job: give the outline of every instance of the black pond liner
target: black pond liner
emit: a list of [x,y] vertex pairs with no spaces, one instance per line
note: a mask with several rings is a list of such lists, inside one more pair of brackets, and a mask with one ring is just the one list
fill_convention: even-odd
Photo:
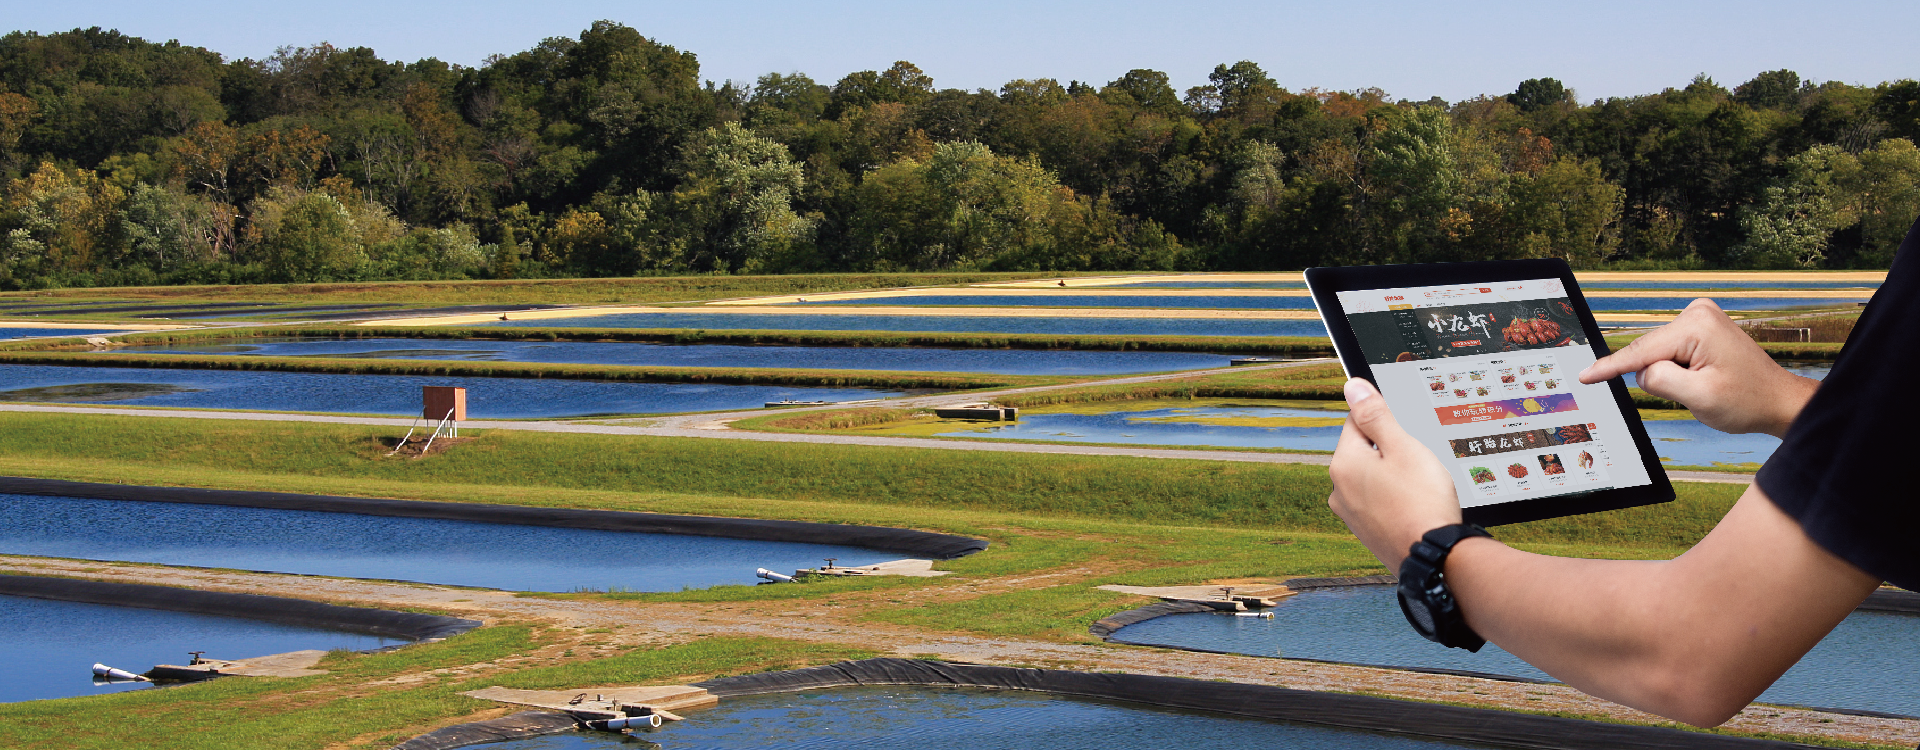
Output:
[[[860,686],[970,687],[1029,691],[1381,733],[1542,750],[1746,750],[1807,748],[1811,746],[1778,741],[1691,732],[1672,728],[1618,724],[1355,695],[1171,677],[1003,667],[908,659],[880,658],[804,669],[722,678],[694,684],[724,699],[729,697]],[[393,750],[446,750],[480,742],[570,731],[577,724],[563,712],[525,712],[499,720],[448,727],[396,745]]]
[[672,515],[636,512],[377,499],[270,492],[134,486],[0,476],[0,493],[217,505],[506,524],[856,546],[938,560],[954,559],[986,550],[988,541],[961,536],[885,527],[772,520]]
[[355,632],[420,641],[450,637],[482,625],[481,621],[445,616],[326,604],[312,601],[260,595],[205,591],[163,586],[0,574],[0,594],[43,599],[234,617],[285,624]]
[[[1555,681],[1505,674],[1443,668],[1375,664],[1295,657],[1277,657],[1181,645],[1134,641],[1118,641],[1122,644],[1172,650],[1260,658],[1276,658],[1293,661],[1384,669],[1416,673],[1466,677],[1516,683],[1560,685]],[[1124,627],[1164,616],[1215,611],[1211,606],[1189,602],[1162,602],[1117,613],[1101,619],[1089,626],[1089,632],[1104,641],[1113,642],[1111,635]],[[1920,616],[1920,593],[1882,588],[1872,593],[1855,609]],[[1295,591],[1362,586],[1391,585],[1396,583],[1396,576],[1378,575],[1362,577],[1332,578],[1293,578],[1281,584]],[[1810,706],[1795,704],[1772,704],[1795,708],[1844,715],[1920,721],[1920,717],[1871,710]]]

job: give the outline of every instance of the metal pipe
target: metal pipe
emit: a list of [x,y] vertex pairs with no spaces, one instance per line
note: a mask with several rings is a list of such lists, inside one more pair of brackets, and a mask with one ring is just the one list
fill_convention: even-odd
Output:
[[659,728],[662,724],[662,717],[656,714],[651,714],[624,717],[607,720],[604,727],[609,730],[619,730],[637,728]]
[[771,581],[784,583],[795,581],[794,577],[774,572],[764,568],[759,568],[756,572],[757,577]]

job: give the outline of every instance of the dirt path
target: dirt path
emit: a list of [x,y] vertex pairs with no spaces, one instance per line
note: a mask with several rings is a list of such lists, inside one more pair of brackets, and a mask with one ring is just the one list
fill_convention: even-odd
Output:
[[[331,578],[0,556],[0,571],[74,576],[105,580],[189,586],[201,589],[300,597],[374,606],[424,607],[481,619],[489,623],[526,622],[559,627],[556,639],[533,652],[495,663],[461,667],[456,673],[479,677],[491,671],[607,656],[632,648],[685,642],[704,635],[767,636],[866,648],[891,648],[891,656],[929,656],[985,664],[1137,673],[1269,685],[1308,690],[1362,693],[1526,711],[1563,711],[1635,723],[1663,723],[1658,718],[1582,694],[1572,688],[1299,661],[1178,651],[1092,642],[1074,643],[937,632],[870,621],[859,616],[871,601],[902,598],[918,591],[943,599],[1049,585],[1079,577],[1079,571],[1062,571],[914,590],[890,589],[803,600],[705,604],[535,598],[495,591]],[[1809,735],[1845,741],[1911,746],[1920,742],[1920,721],[1851,716],[1804,709],[1751,706],[1727,725],[1739,731]],[[428,679],[423,674],[399,679]]]

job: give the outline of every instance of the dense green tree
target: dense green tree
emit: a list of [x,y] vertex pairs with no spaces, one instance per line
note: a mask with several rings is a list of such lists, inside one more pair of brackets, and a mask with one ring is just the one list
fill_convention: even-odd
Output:
[[1573,92],[1565,87],[1563,83],[1553,78],[1535,78],[1521,82],[1515,91],[1505,97],[1506,101],[1514,105],[1524,112],[1533,112],[1541,109],[1573,102]]

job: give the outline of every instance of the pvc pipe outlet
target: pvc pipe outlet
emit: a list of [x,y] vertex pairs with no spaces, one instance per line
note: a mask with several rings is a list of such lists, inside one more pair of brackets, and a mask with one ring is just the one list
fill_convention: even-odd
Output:
[[1258,612],[1244,612],[1234,612],[1233,614],[1238,617],[1247,617],[1271,619],[1275,616],[1271,611]]
[[791,576],[780,574],[764,568],[759,568],[756,572],[757,577],[771,581],[780,582],[793,582],[795,579]]
[[640,716],[632,716],[608,720],[605,727],[610,730],[618,730],[634,728],[659,728],[662,723],[662,717],[656,714],[649,714]]
[[115,668],[96,662],[92,667],[92,671],[95,676],[113,680],[148,681],[145,677],[123,670]]

